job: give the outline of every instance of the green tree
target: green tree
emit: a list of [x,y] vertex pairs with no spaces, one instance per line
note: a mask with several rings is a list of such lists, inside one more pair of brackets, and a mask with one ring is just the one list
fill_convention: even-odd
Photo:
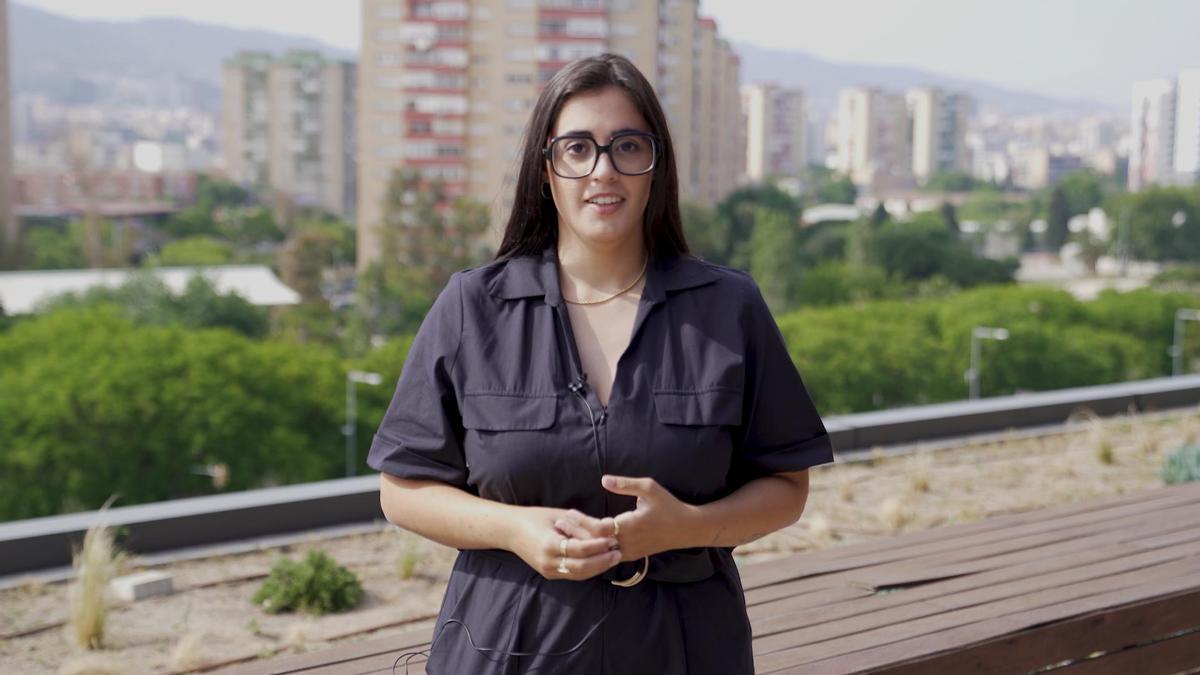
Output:
[[975,189],[979,183],[971,176],[965,172],[957,171],[943,171],[935,174],[925,185],[926,189],[948,192],[966,192]]
[[992,224],[1001,220],[1007,220],[1018,223],[1027,223],[1032,219],[1029,204],[1016,201],[1013,196],[990,187],[986,187],[972,191],[967,199],[958,210],[957,216],[962,220],[973,220],[988,224]]
[[154,326],[177,325],[192,329],[223,327],[253,338],[265,336],[268,329],[267,313],[235,294],[221,295],[206,278],[198,274],[190,279],[182,294],[176,295],[160,280],[150,272],[144,272],[133,277],[119,288],[95,287],[84,293],[59,296],[41,308],[43,312],[50,313],[69,308],[81,309],[111,305],[121,308],[125,316],[138,324]]
[[1109,180],[1090,170],[1077,170],[1063,177],[1057,185],[1061,190],[1066,201],[1068,212],[1072,215],[1085,214],[1093,208],[1098,207],[1102,204],[1108,191]]
[[872,235],[868,248],[868,256],[871,261],[891,274],[907,280],[925,279],[941,272],[947,267],[946,261],[951,255],[953,241],[950,234],[943,225],[922,219],[904,223],[888,223]]
[[234,254],[232,246],[225,242],[208,236],[194,236],[167,243],[161,250],[157,262],[164,266],[207,266],[224,265],[231,262]]
[[885,224],[890,221],[890,216],[883,203],[881,202],[876,206],[869,219],[869,223],[872,229],[877,229],[881,227]]
[[750,245],[750,273],[759,285],[768,304],[774,312],[782,312],[791,305],[798,270],[795,260],[797,245],[796,225],[794,220],[789,220],[785,213],[770,208],[760,208],[755,211],[755,217]]
[[226,239],[240,246],[246,247],[261,242],[281,242],[287,237],[283,229],[276,221],[270,209],[264,206],[226,206],[214,208],[211,212],[216,224],[217,232]]
[[397,170],[392,174],[384,202],[380,261],[360,275],[359,284],[360,319],[365,325],[355,331],[372,335],[405,333],[414,331],[453,272],[482,263],[489,257],[489,249],[484,238],[489,221],[487,206],[464,198],[449,202],[440,181],[429,182],[411,170]]
[[939,213],[948,230],[957,237],[960,233],[960,228],[956,208],[949,202],[943,202],[939,209]]
[[887,298],[900,297],[906,290],[903,283],[889,280],[885,271],[878,267],[853,265],[833,260],[806,270],[796,286],[797,305],[804,307],[827,306]]
[[830,175],[830,177],[818,184],[815,193],[817,203],[826,204],[853,204],[858,198],[858,187],[848,178],[843,175]]
[[342,366],[331,351],[275,342],[256,342],[226,330],[197,330],[176,326],[141,326],[128,319],[120,308],[100,306],[59,311],[22,322],[0,336],[0,448],[0,519],[27,518],[97,507],[113,493],[129,504],[206,494],[216,490],[207,476],[197,475],[197,467],[221,463],[229,467],[229,490],[336,477],[341,469]]
[[62,229],[52,226],[39,226],[26,230],[24,240],[29,267],[41,270],[68,269],[81,269],[86,267],[82,243],[69,229]]
[[1116,196],[1107,203],[1106,210],[1111,214],[1117,214],[1118,227],[1127,227],[1126,238],[1130,256],[1136,259],[1160,261],[1200,262],[1200,193],[1190,189],[1175,187],[1153,187],[1138,193]]
[[763,209],[776,212],[790,223],[798,223],[802,205],[789,194],[769,183],[761,183],[741,188],[730,195],[717,206],[717,215],[724,225],[725,241],[721,243],[722,254],[718,259],[729,265],[743,269],[749,269],[753,252],[749,249],[754,229]]
[[1056,255],[1067,240],[1070,234],[1068,224],[1071,216],[1070,208],[1063,190],[1059,187],[1055,187],[1051,192],[1047,219],[1046,242],[1047,248]]
[[715,211],[691,202],[684,202],[681,206],[684,231],[693,253],[699,257],[718,264],[729,264],[725,257],[728,245],[728,224],[719,217]]

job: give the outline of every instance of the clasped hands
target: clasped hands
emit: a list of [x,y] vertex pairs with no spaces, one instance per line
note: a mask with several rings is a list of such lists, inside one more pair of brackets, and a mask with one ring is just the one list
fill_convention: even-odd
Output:
[[608,492],[637,497],[636,508],[613,517],[596,518],[573,509],[535,508],[528,509],[521,535],[512,550],[546,578],[581,580],[595,577],[621,562],[637,560],[668,550],[688,547],[689,519],[693,517],[695,507],[679,500],[654,479],[604,475],[601,484]]

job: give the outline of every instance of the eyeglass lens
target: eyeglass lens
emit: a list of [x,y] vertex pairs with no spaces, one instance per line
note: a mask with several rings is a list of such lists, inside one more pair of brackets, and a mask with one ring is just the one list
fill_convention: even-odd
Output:
[[[551,154],[553,168],[560,176],[570,178],[580,178],[591,174],[598,161],[598,145],[593,139],[585,137],[577,138],[559,138],[553,143]],[[652,169],[655,161],[655,149],[652,137],[640,135],[618,136],[612,140],[609,153],[614,167],[620,174],[637,175],[645,173]]]

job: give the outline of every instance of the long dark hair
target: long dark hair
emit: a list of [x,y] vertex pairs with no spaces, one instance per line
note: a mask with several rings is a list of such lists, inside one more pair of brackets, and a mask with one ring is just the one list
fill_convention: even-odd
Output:
[[563,104],[570,96],[616,86],[625,91],[660,143],[660,150],[643,219],[643,233],[647,253],[654,259],[690,253],[683,231],[679,203],[678,176],[673,146],[665,116],[653,88],[640,71],[627,58],[614,54],[604,54],[571,62],[558,71],[542,90],[525,133],[513,206],[496,259],[538,254],[557,242],[558,213],[552,198],[543,196],[542,186],[547,180],[542,148],[549,137]]

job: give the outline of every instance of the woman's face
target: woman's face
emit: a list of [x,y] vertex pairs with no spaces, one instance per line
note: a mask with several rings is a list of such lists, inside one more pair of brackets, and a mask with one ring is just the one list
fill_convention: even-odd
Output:
[[[550,161],[546,162],[545,169],[559,216],[559,243],[568,243],[572,238],[592,247],[611,248],[642,240],[643,215],[649,199],[653,172],[635,176],[625,175],[615,170],[611,153],[601,153],[591,174],[582,178],[564,178],[553,172]],[[628,131],[650,132],[650,127],[638,111],[629,95],[617,86],[576,94],[566,100],[551,131],[551,139],[566,135],[590,137],[599,145],[608,145],[615,134]],[[641,139],[632,136],[626,145],[620,139],[612,151],[630,154]],[[578,145],[567,150],[577,152],[585,146]]]

